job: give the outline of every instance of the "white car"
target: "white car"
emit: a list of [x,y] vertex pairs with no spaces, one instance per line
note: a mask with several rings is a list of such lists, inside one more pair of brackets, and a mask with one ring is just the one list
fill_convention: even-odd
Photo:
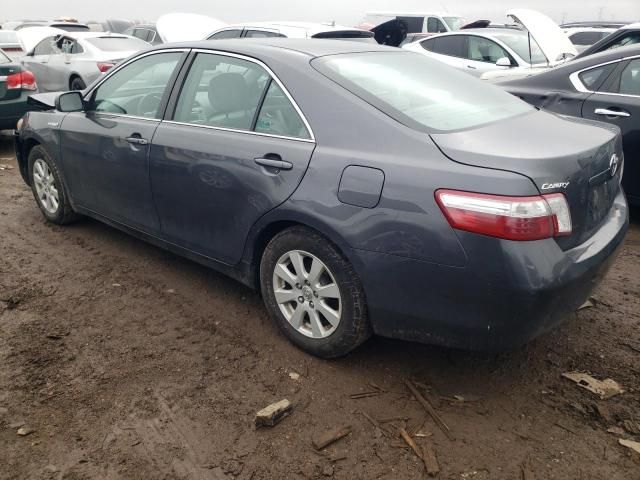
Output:
[[574,57],[578,53],[575,47],[561,29],[548,17],[538,12],[524,9],[507,11],[507,16],[514,20],[522,28],[490,28],[468,29],[433,36],[423,40],[402,46],[403,48],[419,52],[486,80],[509,76],[528,75],[540,72]]
[[456,14],[441,12],[403,12],[383,11],[381,12],[368,12],[365,18],[365,22],[374,26],[389,22],[396,20],[404,22],[408,28],[408,33],[442,33],[459,30],[465,23],[464,18]]
[[148,48],[149,44],[139,39],[123,35],[98,32],[68,32],[47,27],[34,27],[21,30],[18,33],[28,53],[20,59],[21,64],[35,75],[41,92],[68,90],[82,90],[93,81],[120,61],[143,49]]
[[278,22],[257,22],[229,25],[209,33],[205,38],[211,40],[238,38],[259,38],[276,37],[299,38],[315,38],[360,41],[375,43],[372,32],[357,28],[332,24],[286,21]]

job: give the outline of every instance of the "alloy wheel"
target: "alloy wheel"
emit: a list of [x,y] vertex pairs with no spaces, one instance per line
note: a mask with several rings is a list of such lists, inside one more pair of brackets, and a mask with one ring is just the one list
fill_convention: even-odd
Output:
[[325,263],[310,253],[299,250],[293,250],[282,255],[275,265],[273,276],[273,288],[275,299],[281,312],[292,327],[304,336],[316,339],[325,338],[332,334],[341,322],[342,304],[340,289],[335,280],[334,276]]
[[54,215],[57,211],[59,206],[59,194],[52,171],[47,163],[42,159],[36,159],[33,165],[33,178],[38,199],[41,205],[47,213]]

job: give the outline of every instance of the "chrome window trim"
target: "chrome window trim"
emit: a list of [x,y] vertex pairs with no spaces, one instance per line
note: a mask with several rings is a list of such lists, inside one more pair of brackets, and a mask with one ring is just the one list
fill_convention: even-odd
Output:
[[144,117],[132,115],[113,113],[101,111],[92,111],[91,113],[97,116],[104,117],[119,117],[137,120],[143,120],[151,122],[158,123],[158,124],[162,121],[161,119]]
[[[227,129],[227,130],[271,136],[278,138],[283,138],[301,140],[315,143],[316,141],[313,131],[306,117],[298,105],[284,85],[271,69],[263,62],[255,58],[239,54],[210,49],[195,48],[193,52],[198,53],[211,54],[241,59],[258,65],[266,71],[281,89],[287,98],[291,103],[303,122],[309,134],[310,138],[308,139],[297,137],[291,137],[266,134],[258,132],[246,130],[241,130]],[[219,128],[223,127],[215,127]]]
[[602,95],[608,95],[625,97],[636,98],[640,98],[640,96],[636,95],[623,94],[612,92],[605,92],[589,90],[582,82],[579,77],[584,72],[611,64],[624,62],[630,60],[640,59],[640,55],[632,55],[634,56],[625,57],[613,60],[596,65],[588,67],[572,73],[569,77],[569,79],[573,86],[578,92]]
[[153,50],[134,57],[113,68],[97,83],[91,88],[83,98],[87,102],[96,90],[113,75],[126,66],[135,61],[154,54],[192,51],[198,53],[212,54],[240,59],[251,62],[260,66],[266,71],[282,90],[300,117],[308,132],[310,137],[309,139],[276,135],[246,130],[240,130],[178,122],[172,120],[152,119],[121,114],[108,114],[117,116],[138,119],[161,121],[174,124],[209,128],[233,132],[244,133],[275,138],[301,141],[309,143],[316,143],[315,135],[306,117],[287,89],[281,81],[269,67],[260,60],[244,55],[212,49],[206,49],[200,48],[196,49],[186,48],[171,48],[167,49]]
[[278,139],[289,140],[307,143],[315,144],[315,139],[307,139],[298,137],[294,137],[271,134],[247,130],[235,129],[208,125],[204,125],[184,122],[180,122],[172,120],[163,120],[162,123],[184,126],[202,128],[210,129],[227,132],[245,134]]

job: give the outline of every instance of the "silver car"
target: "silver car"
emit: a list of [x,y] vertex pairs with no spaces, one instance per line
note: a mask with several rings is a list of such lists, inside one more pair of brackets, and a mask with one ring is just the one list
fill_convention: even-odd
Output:
[[123,35],[109,34],[98,32],[67,32],[43,38],[21,61],[22,65],[35,74],[39,87],[41,91],[82,90],[93,81],[120,61],[143,49],[147,48],[149,44],[139,39]]

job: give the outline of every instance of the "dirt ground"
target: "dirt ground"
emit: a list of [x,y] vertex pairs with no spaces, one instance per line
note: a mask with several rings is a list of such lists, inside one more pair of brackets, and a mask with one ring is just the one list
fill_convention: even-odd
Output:
[[[640,441],[640,220],[638,212],[619,259],[594,296],[594,306],[577,312],[559,329],[517,351],[498,355],[473,354],[375,337],[347,358],[329,362],[313,358],[291,346],[270,322],[258,296],[232,280],[91,220],[62,229],[45,223],[28,188],[22,183],[12,154],[10,137],[0,137],[0,163],[14,168],[0,170],[0,479],[289,479],[318,478],[357,479],[425,479],[424,467],[396,435],[404,420],[383,423],[385,433],[373,426],[361,412],[381,421],[393,417],[406,417],[406,427],[419,445],[432,444],[440,464],[440,479],[640,479],[640,454],[617,443],[620,437]],[[626,392],[605,401],[560,376],[574,369],[618,381]],[[256,410],[287,397],[295,406],[293,413],[274,428],[253,429]],[[415,381],[455,436],[449,440],[403,385],[404,378]],[[319,452],[311,447],[312,436],[340,425],[351,425],[352,434]],[[379,392],[356,400],[352,394],[375,391]]]

